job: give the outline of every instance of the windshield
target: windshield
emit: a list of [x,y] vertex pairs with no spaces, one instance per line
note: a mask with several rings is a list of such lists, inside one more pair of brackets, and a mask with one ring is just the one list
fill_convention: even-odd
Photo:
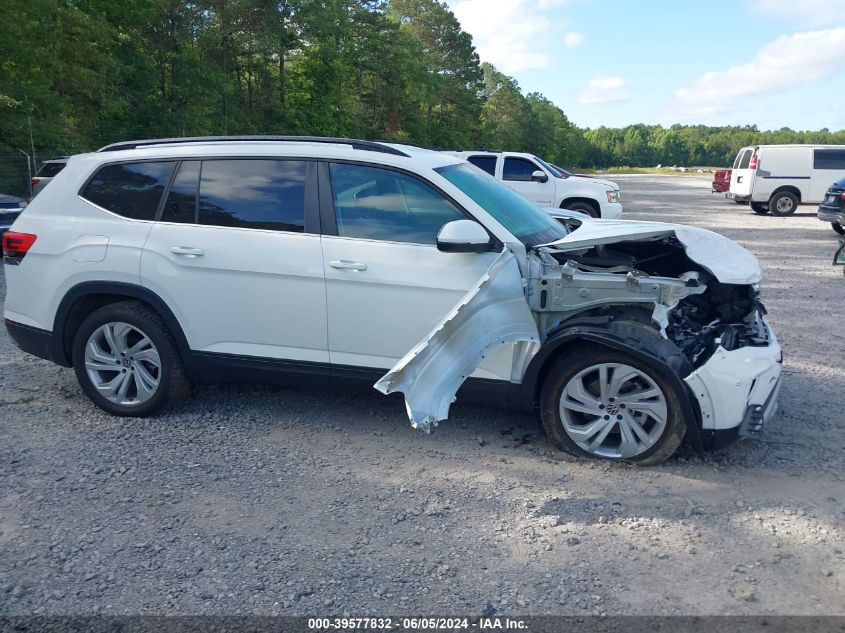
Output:
[[565,237],[567,233],[562,225],[526,200],[487,174],[467,163],[461,163],[435,169],[438,173],[463,192],[486,211],[527,247],[551,242]]
[[549,171],[553,175],[557,178],[562,179],[567,178],[569,174],[564,170],[557,166],[549,163],[535,156],[534,158]]

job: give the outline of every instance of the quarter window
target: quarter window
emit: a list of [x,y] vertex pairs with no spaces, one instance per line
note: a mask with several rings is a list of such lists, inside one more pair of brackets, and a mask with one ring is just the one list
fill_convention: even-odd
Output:
[[161,221],[179,223],[196,223],[197,194],[200,170],[200,161],[184,161],[180,166],[172,185],[162,212]]
[[814,152],[814,169],[825,170],[845,170],[845,149],[816,149]]
[[539,167],[532,162],[525,159],[509,157],[505,159],[503,173],[503,180],[514,181],[531,181],[531,177],[534,171],[539,170]]
[[495,156],[472,156],[468,157],[468,161],[472,164],[486,172],[492,176],[495,176],[496,163],[497,159]]
[[439,192],[416,178],[389,170],[367,166],[344,164],[332,164],[330,168],[338,235],[344,237],[424,244],[435,244],[437,235],[444,224],[454,220],[465,219],[465,215]]
[[198,207],[198,223],[208,225],[299,232],[303,232],[305,224],[305,204],[306,162],[289,160],[239,159],[202,161]]
[[83,198],[118,215],[128,218],[140,220],[154,220],[162,195],[170,179],[175,162],[142,162],[110,165],[102,167],[89,182],[81,193]]

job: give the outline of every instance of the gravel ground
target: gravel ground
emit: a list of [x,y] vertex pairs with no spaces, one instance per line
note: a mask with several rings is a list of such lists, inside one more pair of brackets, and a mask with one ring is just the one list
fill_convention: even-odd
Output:
[[682,456],[651,469],[570,459],[551,449],[535,416],[479,406],[455,405],[452,418],[428,437],[409,428],[400,400],[369,392],[341,393],[235,385],[198,387],[189,399],[156,420],[122,419],[105,416],[83,397],[70,371],[20,353],[0,331],[0,614],[511,614],[845,614],[843,522],[845,434],[842,423],[845,278],[830,263],[837,236],[806,206],[793,218],[760,217],[710,191],[704,178],[620,177],[628,218],[680,221],[714,229],[744,244],[762,260],[767,275],[763,292],[786,355],[781,411],[761,441],[745,441],[717,454]]

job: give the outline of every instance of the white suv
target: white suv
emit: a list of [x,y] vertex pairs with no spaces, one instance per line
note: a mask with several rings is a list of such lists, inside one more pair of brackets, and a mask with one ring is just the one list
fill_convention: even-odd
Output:
[[537,206],[544,209],[556,209],[577,210],[596,218],[611,219],[618,218],[622,212],[621,195],[618,183],[588,176],[572,174],[529,153],[476,150],[448,153],[465,159],[489,174]]
[[538,409],[548,434],[558,446],[576,454],[654,464],[671,455],[685,436],[695,448],[715,447],[760,428],[774,411],[781,369],[781,349],[763,317],[756,286],[761,271],[753,255],[726,238],[701,229],[658,223],[595,220],[561,211],[555,220],[461,159],[438,152],[365,141],[286,137],[142,140],[72,157],[53,183],[30,204],[3,239],[7,292],[4,315],[9,333],[23,350],[73,369],[84,392],[101,408],[116,415],[143,416],[158,412],[188,380],[258,380],[329,385],[359,379],[386,393],[403,391],[412,425],[427,430],[445,418],[459,388],[464,397],[521,409]]

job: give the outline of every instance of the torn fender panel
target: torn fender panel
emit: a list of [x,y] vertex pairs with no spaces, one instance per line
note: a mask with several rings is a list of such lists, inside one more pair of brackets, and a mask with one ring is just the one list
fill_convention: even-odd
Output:
[[626,241],[651,240],[674,236],[683,244],[688,257],[706,269],[722,283],[737,284],[756,284],[762,279],[762,270],[756,258],[742,246],[719,234],[708,230],[690,226],[665,223],[622,220],[607,220],[583,219],[581,226],[560,240],[544,245],[564,251]]
[[515,256],[505,248],[477,282],[435,328],[373,386],[384,394],[404,392],[407,411],[413,427],[430,432],[432,426],[447,418],[449,408],[460,386],[490,353],[501,346],[524,342],[519,348],[521,355],[530,359],[539,347],[539,337],[536,324],[525,298],[521,274]]

